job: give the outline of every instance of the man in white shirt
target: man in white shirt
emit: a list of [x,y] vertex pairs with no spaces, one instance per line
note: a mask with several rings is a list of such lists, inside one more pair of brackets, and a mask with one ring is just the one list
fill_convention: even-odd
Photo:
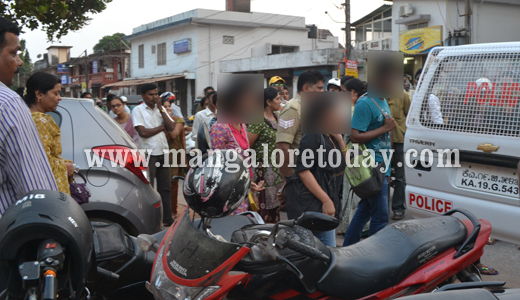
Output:
[[216,93],[216,91],[211,91],[213,92],[208,93],[207,97],[209,98],[208,105],[205,109],[199,112],[195,115],[193,124],[192,128],[193,128],[191,136],[194,141],[197,141],[197,135],[199,128],[202,123],[206,124],[208,129],[210,129],[210,121],[214,118],[216,117],[216,107],[213,102],[213,97]]
[[161,196],[163,208],[163,223],[168,226],[173,223],[171,201],[171,189],[170,170],[169,166],[165,166],[165,155],[169,152],[169,148],[165,132],[173,132],[175,124],[161,104],[161,100],[158,94],[157,86],[154,84],[144,84],[141,88],[141,95],[144,102],[133,109],[132,118],[133,124],[141,139],[142,148],[152,150],[149,161],[148,168],[151,183],[153,184],[155,178],[157,190]]

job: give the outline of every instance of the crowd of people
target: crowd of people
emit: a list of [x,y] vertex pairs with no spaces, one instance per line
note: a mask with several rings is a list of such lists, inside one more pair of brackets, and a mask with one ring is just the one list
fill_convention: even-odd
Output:
[[[263,93],[263,121],[255,124],[218,122],[217,104],[217,91],[211,87],[204,88],[204,95],[194,117],[192,138],[196,141],[202,124],[207,128],[211,149],[233,149],[243,153],[248,149],[254,149],[260,158],[271,157],[277,148],[284,154],[284,162],[279,169],[268,162],[259,161],[258,166],[249,170],[253,181],[251,189],[260,214],[265,221],[272,223],[280,220],[280,209],[285,208],[290,215],[293,208],[285,205],[284,188],[291,174],[297,175],[316,203],[308,203],[307,207],[334,216],[339,216],[341,211],[345,157],[341,158],[340,167],[304,167],[300,158],[296,159],[296,168],[289,167],[289,149],[316,151],[322,144],[326,150],[337,149],[344,153],[349,139],[377,150],[390,148],[389,133],[397,126],[403,130],[409,99],[370,99],[366,97],[366,84],[355,78],[346,77],[325,82],[325,77],[317,70],[304,71],[299,77],[294,97],[289,100],[289,87],[281,76],[276,76],[270,79],[268,86]],[[3,107],[17,105],[21,118],[3,118],[4,127],[9,122],[23,122],[18,126],[14,125],[18,130],[0,130],[6,140],[19,147],[25,142],[31,144],[13,152],[19,154],[31,150],[30,158],[16,159],[17,164],[33,162],[30,173],[40,173],[26,179],[23,173],[9,176],[18,180],[3,182],[3,209],[22,194],[36,188],[56,189],[70,194],[69,184],[77,167],[73,162],[62,157],[60,128],[47,113],[56,110],[60,99],[61,84],[59,79],[50,74],[37,72],[28,79],[21,99],[18,94],[8,89],[21,62],[17,54],[19,47],[17,26],[1,18],[3,33],[1,42],[4,59],[1,67],[3,75],[1,88]],[[163,221],[164,225],[171,225],[176,217],[178,183],[171,177],[184,174],[185,169],[181,167],[171,167],[166,164],[163,149],[185,149],[186,124],[179,107],[175,105],[171,93],[160,94],[155,84],[146,84],[140,87],[143,103],[130,110],[123,96],[108,94],[106,105],[111,116],[129,135],[140,148],[152,150],[148,166],[150,179],[161,196],[164,212]],[[326,135],[303,135],[301,131],[301,94],[308,92],[323,92],[325,88],[329,92],[349,92],[355,106],[352,121],[352,135],[348,138],[338,134]],[[388,191],[384,187],[380,194],[370,199],[360,199],[358,210],[347,233],[346,243],[353,243],[359,240],[363,228],[368,219],[372,219],[370,234],[374,234],[388,222]],[[395,218],[403,217],[404,190],[395,193],[401,198],[394,207]],[[334,120],[334,109],[321,109],[319,120]],[[316,233],[326,244],[335,245],[333,233]],[[394,134],[394,142],[402,153],[402,134]],[[237,213],[250,209],[249,202],[245,198]],[[397,180],[396,188],[404,188],[404,177]],[[379,118],[380,113],[376,108],[377,102],[387,116]],[[25,135],[25,139],[9,138],[9,134]],[[12,151],[7,143],[2,143],[2,151]],[[27,165],[11,169],[11,171],[29,169]],[[170,157],[170,161],[180,161],[181,157]],[[86,93],[82,97],[91,99],[92,94]],[[239,106],[225,109],[240,110]],[[32,117],[30,123],[25,120],[28,116]],[[24,182],[25,187],[14,185]],[[390,115],[399,116],[395,121]],[[54,175],[49,180],[48,172]]]

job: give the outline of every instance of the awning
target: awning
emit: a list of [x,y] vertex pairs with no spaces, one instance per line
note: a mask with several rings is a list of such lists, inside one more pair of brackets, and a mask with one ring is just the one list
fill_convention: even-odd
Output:
[[101,88],[112,87],[118,87],[129,86],[140,85],[148,83],[153,83],[157,82],[170,80],[178,78],[182,78],[186,76],[187,75],[176,75],[178,76],[157,77],[155,78],[137,79],[120,81],[102,86]]

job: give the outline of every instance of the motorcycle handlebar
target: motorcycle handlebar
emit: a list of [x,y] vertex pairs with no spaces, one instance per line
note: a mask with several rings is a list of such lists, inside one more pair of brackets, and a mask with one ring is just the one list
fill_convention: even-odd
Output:
[[98,274],[100,278],[105,279],[109,281],[115,281],[119,279],[119,275],[108,270],[104,269],[100,267],[97,267],[97,274]]
[[329,257],[321,252],[320,250],[313,248],[305,244],[295,240],[288,238],[287,241],[287,247],[302,254],[310,257],[316,259],[327,261],[329,260]]

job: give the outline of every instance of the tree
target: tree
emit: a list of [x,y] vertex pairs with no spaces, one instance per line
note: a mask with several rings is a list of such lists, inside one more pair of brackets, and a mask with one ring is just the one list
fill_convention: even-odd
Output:
[[33,71],[33,65],[31,61],[29,53],[26,46],[26,40],[22,39],[20,41],[21,48],[20,51],[21,52],[19,56],[23,62],[23,65],[18,68],[18,72],[17,76],[15,80],[15,84],[12,87],[13,90],[15,90],[19,87],[24,87],[27,80]]
[[69,31],[77,31],[87,24],[92,19],[88,15],[102,12],[106,8],[106,4],[113,0],[69,0],[65,1],[57,0],[2,0],[0,3],[0,11],[4,17],[12,20],[16,20],[22,28],[27,28],[32,30],[40,28],[47,33],[47,37],[49,41],[60,40],[61,37],[66,35]]
[[93,48],[94,52],[101,50],[107,51],[120,49],[120,42],[121,38],[125,37],[126,35],[122,33],[116,33],[110,36],[106,36],[102,37],[99,41]]

